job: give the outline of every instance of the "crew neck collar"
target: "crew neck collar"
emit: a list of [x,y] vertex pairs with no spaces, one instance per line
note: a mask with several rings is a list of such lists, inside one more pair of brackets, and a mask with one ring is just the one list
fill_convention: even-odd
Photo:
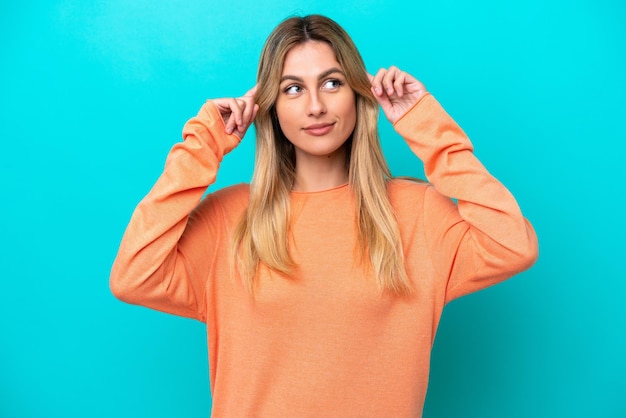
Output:
[[331,193],[335,191],[339,191],[344,189],[348,187],[350,183],[345,183],[341,185],[340,185],[327,189],[325,189],[317,191],[293,191],[289,192],[293,195],[313,195],[320,194]]

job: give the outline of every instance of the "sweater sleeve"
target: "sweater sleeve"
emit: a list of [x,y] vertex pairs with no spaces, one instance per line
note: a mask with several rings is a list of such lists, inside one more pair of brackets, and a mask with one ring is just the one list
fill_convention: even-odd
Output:
[[[404,137],[412,151],[422,160],[427,178],[432,185],[425,193],[423,227],[434,268],[446,281],[445,303],[457,297],[479,290],[503,280],[528,268],[535,262],[538,254],[537,238],[531,225],[523,216],[517,202],[508,190],[484,168],[473,152],[473,146],[463,131],[443,109],[432,95],[427,94],[393,125],[397,132]],[[454,204],[450,198],[456,199],[459,204]]]
[[[207,187],[215,181],[218,168],[223,156],[237,146],[241,139],[235,135],[226,135],[223,121],[215,105],[209,101],[203,105],[197,116],[188,121],[183,130],[183,141],[173,146],[167,158],[164,170],[150,192],[137,206],[122,239],[119,250],[111,271],[110,286],[114,295],[123,301],[178,315],[205,321],[204,293],[213,243],[220,237],[212,236],[207,240],[207,222],[203,217],[208,210],[194,211],[200,202]],[[201,206],[206,210],[210,203]]]

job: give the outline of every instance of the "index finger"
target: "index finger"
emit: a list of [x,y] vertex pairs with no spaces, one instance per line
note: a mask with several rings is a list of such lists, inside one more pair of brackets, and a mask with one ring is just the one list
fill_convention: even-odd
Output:
[[255,85],[242,96],[247,97],[254,97],[256,94],[258,88],[258,84]]
[[383,79],[387,72],[386,68],[381,68],[374,77],[368,74],[368,76],[372,78],[370,78],[370,82],[375,96],[382,97],[383,93],[383,88],[382,83]]

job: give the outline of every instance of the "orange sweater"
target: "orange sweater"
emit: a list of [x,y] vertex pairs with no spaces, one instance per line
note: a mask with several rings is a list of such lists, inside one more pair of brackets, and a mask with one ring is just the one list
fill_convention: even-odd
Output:
[[[316,193],[292,193],[291,252],[298,265],[296,277],[289,279],[262,267],[258,293],[252,298],[239,278],[230,276],[229,247],[233,231],[248,203],[249,187],[245,184],[222,189],[201,200],[206,188],[214,181],[221,158],[238,144],[238,137],[224,134],[224,125],[214,105],[208,101],[183,130],[184,141],[173,146],[161,178],[134,211],[110,275],[113,294],[125,301],[206,322],[214,417],[284,416],[377,417],[421,417],[427,386],[431,348],[444,304],[457,297],[485,288],[529,267],[537,257],[537,240],[532,228],[524,219],[512,195],[475,159],[470,141],[431,95],[427,95],[394,125],[423,163],[431,185],[401,180],[390,181],[388,189],[401,231],[408,275],[416,290],[413,296],[403,298],[380,293],[373,280],[367,279],[355,257],[356,240],[353,198],[348,185]],[[446,195],[458,199],[456,205]]]

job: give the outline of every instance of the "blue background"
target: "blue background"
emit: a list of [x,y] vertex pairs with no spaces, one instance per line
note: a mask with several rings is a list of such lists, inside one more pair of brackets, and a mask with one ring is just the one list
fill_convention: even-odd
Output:
[[[622,295],[626,289],[623,206],[626,102],[626,5],[616,0],[445,1],[319,0],[288,2],[172,0],[42,1],[4,1],[0,6],[0,189],[1,193],[0,310],[0,417],[207,417],[211,407],[204,325],[118,302],[108,291],[108,273],[132,209],[159,176],[168,150],[179,139],[182,126],[208,97],[241,95],[254,83],[258,58],[264,39],[278,22],[291,14],[326,13],[351,32],[371,72],[393,63],[419,77],[473,139],[478,157],[515,195],[540,236],[541,255],[535,267],[503,284],[455,301],[446,308],[434,348],[425,417],[626,417],[626,315]],[[385,150],[395,175],[423,175],[421,165],[385,120],[380,122]],[[250,179],[254,144],[251,134],[224,162],[215,188]]]

